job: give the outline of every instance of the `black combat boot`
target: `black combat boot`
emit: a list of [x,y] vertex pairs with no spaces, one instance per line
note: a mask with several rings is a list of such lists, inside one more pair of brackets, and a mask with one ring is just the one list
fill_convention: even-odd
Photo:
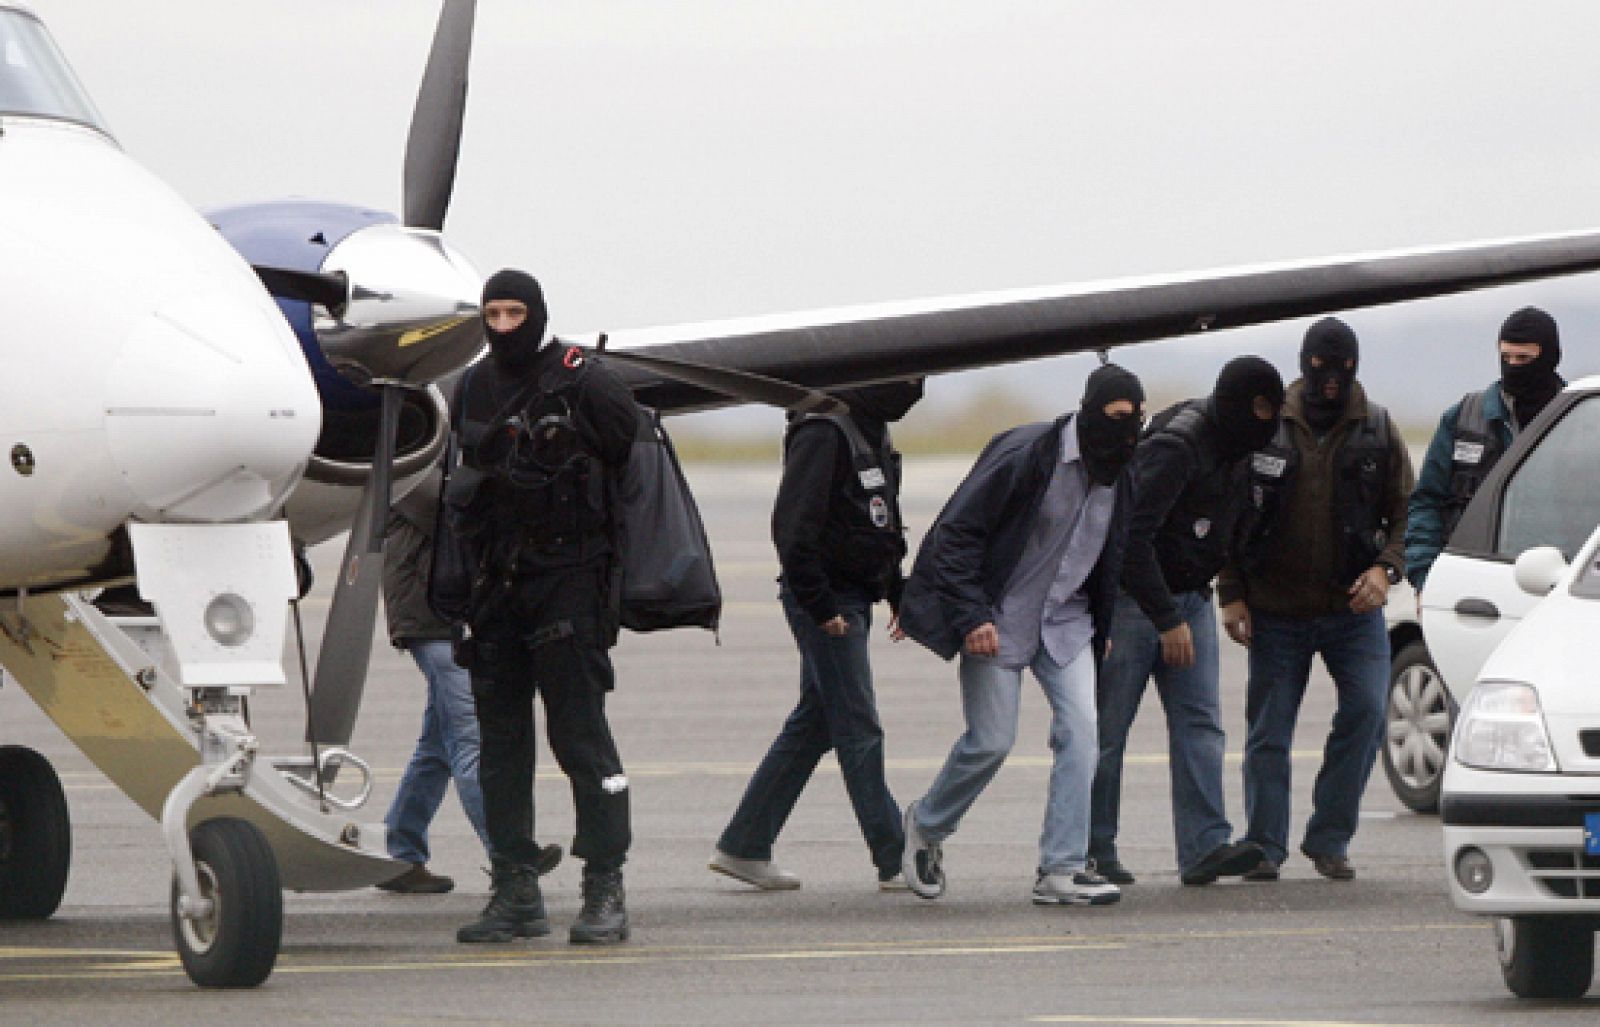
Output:
[[493,892],[479,919],[458,929],[457,940],[462,943],[508,942],[517,937],[536,937],[549,934],[551,930],[538,882],[539,867],[529,864],[518,864],[494,858],[491,875]]
[[628,940],[629,930],[621,870],[597,871],[585,869],[582,881],[583,904],[578,918],[571,928],[569,939],[572,944],[615,944]]

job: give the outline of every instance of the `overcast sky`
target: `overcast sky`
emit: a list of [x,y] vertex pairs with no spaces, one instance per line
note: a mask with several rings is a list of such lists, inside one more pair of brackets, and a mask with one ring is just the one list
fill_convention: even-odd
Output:
[[[1600,4],[1473,2],[1282,3],[746,0],[481,0],[463,156],[447,232],[485,273],[505,264],[527,267],[545,281],[557,330],[611,329],[1600,226]],[[159,0],[34,0],[124,147],[200,207],[296,194],[397,209],[404,134],[438,7],[436,0]],[[1514,305],[1541,302],[1563,323],[1568,369],[1595,371],[1600,312],[1590,278],[1349,317],[1363,337],[1368,384],[1394,407],[1432,403],[1492,379],[1494,328]],[[1301,324],[1135,348],[1119,359],[1151,378],[1181,374],[1201,393],[1225,353],[1260,350],[1291,374]],[[929,395],[956,397],[973,383],[998,380],[1075,403],[1088,357],[938,381]],[[1406,340],[1441,335],[1463,340],[1459,360],[1406,361]],[[1419,400],[1410,388],[1419,376],[1437,387]]]

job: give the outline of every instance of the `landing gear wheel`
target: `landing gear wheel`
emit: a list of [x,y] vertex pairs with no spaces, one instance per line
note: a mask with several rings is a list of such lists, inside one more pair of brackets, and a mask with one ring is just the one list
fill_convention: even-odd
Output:
[[1403,804],[1417,813],[1437,812],[1447,749],[1456,709],[1423,641],[1412,641],[1395,654],[1391,666],[1386,715],[1386,730],[1382,753],[1383,768],[1394,792]]
[[252,823],[234,818],[216,818],[202,823],[191,832],[191,843],[202,895],[213,903],[209,914],[195,920],[181,914],[179,907],[181,891],[175,879],[172,890],[171,917],[176,947],[189,978],[202,987],[252,987],[267,979],[275,964],[282,933],[282,893],[275,858],[262,833]]
[[1508,989],[1521,998],[1575,998],[1586,995],[1593,977],[1595,933],[1591,924],[1555,918],[1519,918],[1496,918],[1494,925],[1496,946],[1504,979]]
[[58,778],[47,759],[35,751],[19,746],[0,747],[0,919],[46,919],[58,909],[67,881],[71,851],[70,821],[65,797]]

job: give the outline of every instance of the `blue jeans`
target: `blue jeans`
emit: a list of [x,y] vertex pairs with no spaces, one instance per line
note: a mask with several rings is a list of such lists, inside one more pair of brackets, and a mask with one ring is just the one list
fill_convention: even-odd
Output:
[[1362,614],[1345,613],[1308,617],[1286,617],[1253,612],[1247,702],[1249,734],[1244,767],[1244,789],[1249,822],[1247,838],[1260,844],[1270,859],[1281,864],[1286,855],[1291,803],[1290,748],[1314,656],[1320,654],[1337,690],[1337,706],[1313,792],[1313,813],[1306,830],[1302,851],[1320,855],[1345,855],[1358,825],[1359,805],[1383,735],[1390,649],[1381,609]]
[[428,690],[421,734],[384,821],[388,829],[388,850],[391,858],[423,864],[429,860],[428,829],[453,778],[464,811],[487,851],[490,847],[484,817],[484,803],[479,781],[479,730],[468,672],[455,664],[450,641],[419,640],[410,642],[408,650],[425,676]]
[[773,845],[823,754],[834,749],[860,829],[882,878],[899,872],[904,842],[901,812],[886,783],[883,731],[877,711],[869,661],[870,605],[863,599],[841,598],[840,612],[850,628],[845,636],[827,635],[786,589],[779,595],[801,656],[800,698],[749,783],[739,805],[717,844],[727,854],[746,859],[771,860]]
[[[1095,763],[1095,673],[1093,653],[1087,645],[1065,668],[1056,663],[1041,644],[1030,667],[1053,710],[1049,741],[1054,756],[1040,845],[1039,873],[1071,873],[1084,869],[1087,858],[1090,789]],[[1001,667],[993,658],[961,654],[959,672],[966,731],[955,743],[940,773],[916,807],[918,827],[930,841],[940,841],[954,833],[962,817],[1000,769],[1012,747],[1017,735],[1022,669]]]
[[1131,596],[1119,596],[1110,637],[1112,649],[1101,668],[1098,686],[1099,718],[1099,757],[1093,792],[1090,853],[1101,862],[1116,859],[1122,772],[1127,738],[1151,676],[1166,713],[1174,833],[1180,872],[1191,871],[1205,855],[1231,840],[1232,828],[1226,817],[1223,781],[1225,736],[1220,724],[1219,655],[1215,608],[1208,593],[1193,591],[1173,596],[1192,635],[1196,659],[1190,667],[1170,667],[1162,661],[1159,632]]

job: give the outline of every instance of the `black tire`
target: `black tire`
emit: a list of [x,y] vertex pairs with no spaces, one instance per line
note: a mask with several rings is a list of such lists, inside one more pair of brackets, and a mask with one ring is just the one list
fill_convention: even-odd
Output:
[[1579,998],[1587,993],[1593,977],[1595,933],[1591,924],[1556,918],[1498,918],[1494,924],[1496,946],[1506,986],[1520,998]]
[[1456,707],[1422,640],[1413,641],[1401,648],[1392,658],[1386,707],[1385,732],[1381,749],[1384,771],[1395,794],[1406,807],[1418,813],[1436,813]]
[[171,919],[176,949],[190,978],[201,987],[238,988],[257,986],[270,975],[278,955],[282,931],[282,893],[275,857],[261,832],[252,823],[231,817],[206,820],[191,832],[191,842],[202,894],[215,903],[211,915],[196,922],[179,914],[180,889],[174,879],[171,902]]
[[56,912],[66,887],[71,856],[71,833],[68,806],[58,777],[47,759],[33,750],[18,746],[0,746],[0,919],[44,919]]

